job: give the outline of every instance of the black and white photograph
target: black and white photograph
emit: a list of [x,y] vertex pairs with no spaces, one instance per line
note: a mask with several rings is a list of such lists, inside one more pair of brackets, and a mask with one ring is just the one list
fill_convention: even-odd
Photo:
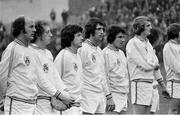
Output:
[[175,115],[180,114],[180,0],[0,0],[0,115],[127,115],[137,115],[141,114],[154,115]]

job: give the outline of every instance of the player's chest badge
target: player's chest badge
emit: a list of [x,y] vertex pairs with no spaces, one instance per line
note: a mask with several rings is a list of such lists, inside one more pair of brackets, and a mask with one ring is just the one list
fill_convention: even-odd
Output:
[[96,62],[96,58],[94,54],[92,54],[92,60],[94,64]]
[[30,58],[27,56],[25,56],[24,59],[25,64],[28,66],[30,65]]
[[77,72],[78,71],[78,67],[76,63],[74,63],[73,66],[74,66],[74,70]]
[[120,60],[118,58],[117,60],[117,65],[120,66],[121,64]]
[[46,73],[48,73],[49,69],[48,64],[44,64],[43,67],[43,71]]

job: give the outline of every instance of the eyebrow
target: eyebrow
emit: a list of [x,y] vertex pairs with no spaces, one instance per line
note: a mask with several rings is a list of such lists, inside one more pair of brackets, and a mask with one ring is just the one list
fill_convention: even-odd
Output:
[[73,34],[78,36],[81,35],[82,35],[82,33],[75,33],[77,34]]
[[35,27],[35,25],[29,25],[29,27]]
[[116,37],[120,37],[121,38],[126,36],[124,35],[119,35]]

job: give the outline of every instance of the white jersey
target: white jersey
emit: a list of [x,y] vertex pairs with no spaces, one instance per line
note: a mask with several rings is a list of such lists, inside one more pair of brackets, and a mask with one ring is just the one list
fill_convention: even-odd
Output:
[[180,81],[180,76],[179,78],[180,74],[180,44],[173,40],[171,40],[165,44],[163,51],[163,56],[164,64],[166,72],[167,76],[166,74],[166,79],[167,81],[172,80],[176,80]]
[[[55,66],[53,61],[53,57],[51,53],[48,49],[43,49],[37,48],[39,47],[35,44],[33,44],[30,46],[34,49],[34,53],[36,53],[36,54],[40,60],[39,60],[42,67],[42,69],[47,80],[49,80],[52,85],[53,83],[53,87],[54,85],[60,92],[64,93],[66,91],[63,91],[67,88],[66,87],[61,79],[57,70]],[[39,91],[38,96],[51,96],[40,88]]]
[[41,67],[37,64],[37,60],[32,49],[28,47],[24,46],[24,44],[20,41],[16,39],[14,40],[16,41],[11,42],[6,49],[3,55],[0,65],[0,76],[8,76],[9,64],[9,59],[13,45],[16,45],[14,49],[13,59],[12,64],[10,76],[8,80],[9,86],[8,86],[6,95],[11,96],[13,96],[24,99],[36,99],[37,97],[38,90],[37,85],[41,86],[40,87],[51,95],[55,95],[56,91],[57,92],[56,88],[51,85],[43,76],[38,76],[42,74]]
[[62,80],[66,86],[67,88],[68,93],[69,91],[70,96],[71,96],[76,99],[80,98],[82,85],[82,65],[80,57],[78,53],[74,53],[70,50],[68,48],[64,48],[66,49],[61,50],[59,54],[56,57],[54,63],[57,69]]
[[158,73],[154,74],[154,70],[155,68],[158,64],[159,63],[152,46],[149,42],[147,38],[147,40],[145,40],[139,36],[135,36],[130,40],[129,41],[126,48],[127,54],[128,68],[131,80],[138,79],[148,79],[153,80],[154,78],[158,79],[162,77],[163,76],[159,75],[160,73],[160,71],[155,71]]
[[106,92],[104,93],[109,94],[109,87],[107,83],[107,77],[105,71],[105,65],[104,58],[102,52],[102,51],[97,45],[97,47],[92,45],[89,40],[86,40],[83,44],[82,42],[82,47],[79,49],[79,53],[82,61],[83,73],[83,80],[84,84],[83,88],[90,91],[97,92]]
[[112,92],[124,93],[128,93],[129,89],[128,87],[129,85],[128,74],[127,65],[127,61],[123,51],[122,51],[118,49],[113,48],[112,45],[108,44],[108,46],[103,49],[103,55],[105,59],[105,65],[106,65],[105,67],[108,78],[109,84],[110,84],[110,88]]

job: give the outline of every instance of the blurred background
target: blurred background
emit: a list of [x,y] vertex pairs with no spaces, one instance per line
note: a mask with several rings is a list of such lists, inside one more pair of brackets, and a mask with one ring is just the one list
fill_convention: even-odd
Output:
[[[156,50],[157,55],[161,63],[161,72],[165,77],[165,74],[162,57],[162,50],[164,45],[167,41],[166,30],[167,32],[167,26],[172,23],[176,22],[180,23],[180,0],[0,0],[0,58],[2,53],[8,44],[15,39],[11,35],[11,23],[17,16],[21,15],[25,15],[30,16],[38,20],[44,20],[49,22],[53,36],[52,43],[47,47],[52,53],[54,57],[56,56],[61,49],[60,41],[60,32],[63,27],[68,24],[79,24],[84,26],[87,20],[91,17],[98,17],[105,21],[107,25],[116,24],[124,28],[128,34],[127,41],[132,37],[131,33],[132,29],[132,22],[135,17],[142,15],[148,16],[151,20],[153,27],[152,34],[148,37],[153,46]],[[165,99],[161,98],[161,104],[159,113],[166,113],[168,105]],[[101,48],[106,47],[106,41],[102,43]]]
[[[116,24],[124,28],[127,32],[131,39],[131,32],[132,22],[135,17],[142,15],[146,15],[151,19],[153,26],[152,34],[150,37],[150,41],[153,45],[156,50],[158,56],[161,62],[162,60],[162,49],[164,44],[167,40],[166,33],[167,26],[171,23],[176,22],[180,22],[180,0],[0,0],[0,52],[2,52],[9,42],[12,42],[13,38],[10,34],[12,21],[19,15],[25,15],[33,17],[35,19],[44,20],[49,22],[53,36],[52,42],[48,48],[53,52],[54,58],[61,49],[60,42],[60,32],[63,27],[68,24],[79,24],[83,26],[90,17],[98,17],[105,21],[107,25]],[[102,48],[106,45],[102,44]]]

